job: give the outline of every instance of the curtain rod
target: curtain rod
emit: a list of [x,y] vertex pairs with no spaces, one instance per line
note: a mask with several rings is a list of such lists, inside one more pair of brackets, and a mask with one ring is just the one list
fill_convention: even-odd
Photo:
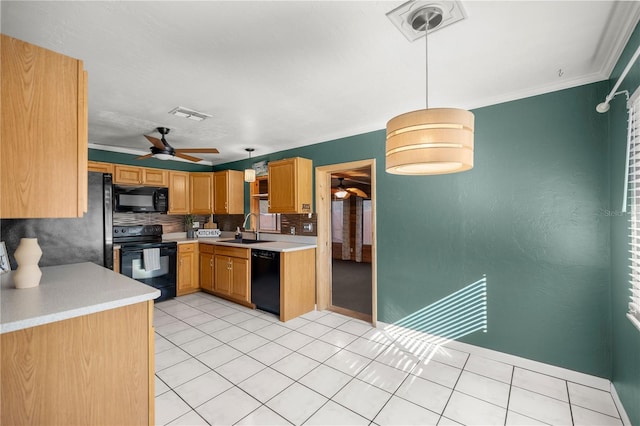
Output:
[[610,101],[614,98],[617,93],[617,90],[635,62],[640,55],[640,47],[639,45],[631,59],[623,71],[610,93],[606,96],[605,101],[601,103],[596,106],[596,111],[600,113],[604,113],[608,111],[610,106],[609,105]]

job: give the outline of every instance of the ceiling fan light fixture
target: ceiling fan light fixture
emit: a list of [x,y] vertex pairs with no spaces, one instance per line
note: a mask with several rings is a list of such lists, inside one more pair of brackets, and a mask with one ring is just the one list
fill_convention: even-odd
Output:
[[348,192],[343,188],[339,188],[339,190],[334,194],[336,198],[341,198],[339,199],[345,198],[348,194]]
[[153,158],[160,160],[171,160],[175,157],[173,155],[166,153],[155,153],[154,155],[153,153]]
[[426,109],[400,114],[387,122],[386,152],[386,173],[404,175],[433,175],[462,172],[473,168],[474,140],[474,115],[469,111],[453,108],[428,108],[428,54],[427,33],[438,29],[448,19],[443,19],[443,9],[437,5],[420,5],[416,6],[417,2],[409,2],[402,6],[411,5],[411,9],[402,15],[402,19],[409,20],[408,24],[413,30],[423,32],[425,39],[426,87]]

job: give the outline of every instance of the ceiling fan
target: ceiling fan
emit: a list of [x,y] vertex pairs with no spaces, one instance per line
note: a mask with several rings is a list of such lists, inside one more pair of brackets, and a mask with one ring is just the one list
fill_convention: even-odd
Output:
[[151,154],[145,155],[135,158],[139,160],[153,157],[162,160],[169,160],[175,157],[194,162],[202,161],[202,159],[184,153],[211,153],[216,154],[220,152],[215,148],[197,148],[175,149],[166,141],[165,137],[170,131],[170,129],[165,127],[159,127],[156,129],[161,135],[161,139],[152,136],[144,135],[153,146],[150,148]]
[[358,188],[352,187],[347,188],[343,186],[343,182],[344,178],[340,176],[339,180],[339,184],[336,188],[332,188],[332,193],[336,198],[341,199],[346,199],[353,195],[358,196],[362,198],[368,198],[368,196],[365,192]]

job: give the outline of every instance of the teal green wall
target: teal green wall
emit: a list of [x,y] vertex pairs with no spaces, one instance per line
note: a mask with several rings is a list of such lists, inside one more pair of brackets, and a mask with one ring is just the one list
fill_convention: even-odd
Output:
[[[611,255],[612,261],[611,274],[612,356],[612,381],[629,417],[633,425],[640,425],[640,331],[635,328],[626,317],[629,299],[629,242],[628,237],[629,215],[621,213],[625,168],[627,125],[626,99],[624,95],[618,95],[611,103],[611,109],[606,115],[609,121],[611,201]],[[640,25],[633,34],[618,62],[611,77],[610,86],[614,85],[640,43]],[[640,84],[640,61],[636,63],[622,83],[619,90],[628,90],[631,95]]]
[[[377,159],[378,320],[392,323],[486,276],[488,292],[488,331],[471,334],[461,341],[604,377],[611,375],[610,258],[609,254],[610,222],[605,212],[609,204],[606,117],[595,112],[594,106],[606,95],[607,83],[603,82],[476,110],[475,169],[461,174],[413,177],[391,175],[384,172],[384,130],[369,133],[253,158],[250,162],[300,156],[312,159],[316,166],[373,158]],[[216,168],[242,169],[249,166],[249,160],[220,165]]]
[[188,163],[177,161],[165,161],[152,158],[141,160],[136,160],[137,155],[99,150],[93,149],[89,149],[89,160],[138,166],[165,169],[194,172],[203,171],[211,171],[213,166],[208,166]]

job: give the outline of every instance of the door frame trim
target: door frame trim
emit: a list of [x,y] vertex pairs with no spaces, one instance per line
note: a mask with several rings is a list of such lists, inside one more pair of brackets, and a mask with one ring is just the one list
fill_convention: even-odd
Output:
[[376,226],[376,158],[315,167],[315,189],[317,221],[316,280],[316,302],[318,311],[330,308],[331,302],[332,268],[331,210],[331,174],[370,166],[371,173],[372,230],[372,308],[371,323],[375,328],[377,320],[377,249]]

